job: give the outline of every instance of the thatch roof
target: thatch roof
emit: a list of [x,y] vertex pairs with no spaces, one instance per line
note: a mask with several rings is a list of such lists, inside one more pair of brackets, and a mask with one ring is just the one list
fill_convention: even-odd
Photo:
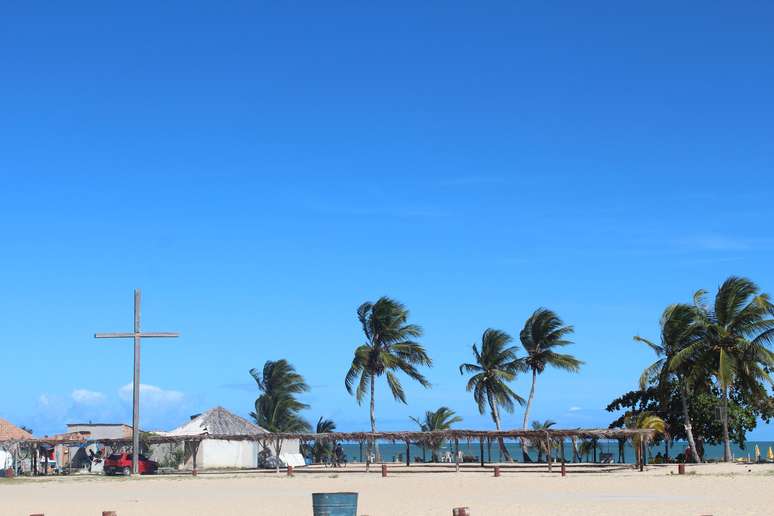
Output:
[[[457,429],[432,432],[407,431],[369,432],[337,432],[317,434],[313,433],[271,433],[219,407],[212,411],[219,409],[227,414],[226,419],[231,421],[240,420],[253,428],[252,433],[239,433],[235,434],[221,433],[232,427],[228,425],[219,428],[213,425],[214,433],[204,432],[200,425],[189,427],[190,423],[172,432],[149,435],[144,441],[150,443],[189,442],[199,442],[205,439],[212,439],[242,441],[264,441],[268,439],[297,439],[303,441],[337,441],[364,442],[372,440],[410,442],[421,442],[428,439],[461,440],[459,441],[502,438],[507,439],[523,438],[533,441],[543,441],[549,439],[557,441],[572,437],[610,439],[625,439],[640,435],[651,440],[656,434],[655,430],[639,429],[567,429],[490,431]],[[99,439],[98,442],[108,445],[121,445],[130,443],[132,439]],[[35,439],[28,442],[46,442],[46,439]],[[191,423],[208,414],[204,413],[196,418]],[[188,434],[183,431],[198,432]],[[172,433],[178,431],[182,433]]]
[[32,434],[22,429],[2,418],[0,418],[0,441],[23,440],[27,440],[32,438]]
[[365,432],[336,432],[320,434],[293,434],[273,433],[268,435],[275,438],[294,438],[309,441],[315,440],[326,441],[366,441],[371,440],[404,441],[418,442],[426,439],[463,440],[494,439],[501,438],[508,439],[523,438],[535,441],[548,439],[559,440],[572,437],[610,439],[629,438],[638,435],[653,438],[655,434],[654,430],[634,429],[579,429],[517,430],[488,431],[476,430],[454,429],[440,431],[429,432],[409,431]]
[[253,436],[261,434],[267,434],[266,430],[235,414],[232,413],[222,407],[218,406],[194,417],[190,421],[179,427],[169,432],[158,432],[158,435],[171,437],[178,436],[198,436],[202,435],[213,436],[238,435],[243,436]]

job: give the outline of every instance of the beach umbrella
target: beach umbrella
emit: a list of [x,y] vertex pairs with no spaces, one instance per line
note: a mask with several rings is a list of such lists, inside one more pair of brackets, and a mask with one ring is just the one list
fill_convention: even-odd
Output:
[[760,459],[760,449],[758,445],[756,443],[755,450],[755,459],[757,463]]
[[767,457],[769,461],[774,461],[774,453],[771,446],[769,446],[768,451]]

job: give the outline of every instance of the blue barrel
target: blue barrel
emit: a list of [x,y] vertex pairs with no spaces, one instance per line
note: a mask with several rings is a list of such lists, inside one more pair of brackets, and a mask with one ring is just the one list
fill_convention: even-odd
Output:
[[313,493],[313,516],[357,516],[357,507],[358,493],[341,492],[339,493]]

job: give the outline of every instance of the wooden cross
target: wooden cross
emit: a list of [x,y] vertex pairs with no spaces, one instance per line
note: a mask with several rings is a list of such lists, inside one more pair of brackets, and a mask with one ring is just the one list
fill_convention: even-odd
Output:
[[147,332],[143,333],[141,330],[141,289],[134,289],[134,331],[130,333],[96,333],[94,338],[132,338],[134,341],[134,363],[133,386],[133,415],[132,420],[133,454],[133,460],[132,471],[135,476],[139,473],[139,437],[140,439],[139,418],[140,379],[141,349],[141,338],[169,338],[178,337],[180,333],[172,332]]

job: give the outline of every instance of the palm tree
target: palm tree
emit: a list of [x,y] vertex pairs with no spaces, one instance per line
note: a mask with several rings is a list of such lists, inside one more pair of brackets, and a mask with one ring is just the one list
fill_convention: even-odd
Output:
[[[639,429],[647,429],[654,430],[656,434],[664,434],[666,429],[666,425],[663,419],[648,412],[643,412],[638,415],[631,413],[626,416],[625,421],[626,428]],[[643,458],[642,454],[644,441],[644,437],[638,434],[632,437],[632,442],[635,452],[637,463],[640,464]]]
[[647,344],[656,354],[659,359],[645,369],[640,378],[640,389],[644,390],[649,383],[656,383],[661,391],[668,389],[670,379],[674,377],[677,382],[681,400],[685,431],[694,462],[701,462],[693,435],[688,403],[689,387],[696,373],[692,363],[687,361],[679,368],[670,368],[670,362],[676,353],[695,343],[701,339],[701,327],[696,323],[697,313],[695,307],[683,304],[675,304],[667,307],[664,311],[660,320],[661,334],[661,343],[657,344],[640,336],[635,336],[633,340]]
[[[283,359],[277,361],[267,361],[261,371],[251,368],[250,373],[256,382],[261,393],[255,402],[255,412],[249,413],[258,425],[271,432],[302,432],[309,431],[310,425],[298,413],[309,406],[297,400],[296,396],[310,390],[301,375],[297,373],[292,365]],[[276,456],[279,457],[283,441],[278,438],[272,438]],[[276,461],[277,472],[279,470],[279,460]]]
[[309,423],[302,419],[298,413],[309,406],[297,400],[295,396],[306,392],[310,389],[301,375],[296,372],[293,366],[284,359],[276,361],[267,361],[261,371],[251,368],[250,373],[256,382],[261,393],[255,402],[255,412],[249,413],[258,425],[271,432],[304,432],[310,429]]
[[706,291],[700,290],[693,296],[702,333],[700,339],[677,353],[671,362],[672,367],[677,368],[694,359],[698,367],[714,377],[721,394],[720,412],[723,432],[724,450],[724,461],[731,461],[731,452],[728,425],[728,405],[729,391],[736,381],[746,388],[760,388],[761,381],[774,383],[767,371],[774,367],[774,353],[766,347],[774,341],[774,308],[767,294],[760,292],[758,286],[749,279],[731,276],[719,287],[712,307],[705,303]]
[[[411,420],[418,424],[422,432],[431,432],[447,430],[455,423],[461,422],[462,418],[456,415],[454,411],[447,407],[443,406],[435,411],[426,411],[423,418],[410,417]],[[443,437],[435,436],[429,436],[423,439],[422,444],[428,446],[431,450],[432,458],[433,462],[438,462],[438,452],[443,442]]]
[[[539,441],[537,446],[538,452],[537,462],[542,462],[542,459],[544,452],[548,458],[552,452],[549,442]],[[541,422],[536,420],[532,422],[532,429],[538,431],[545,430],[549,429],[557,423],[551,419]]]
[[[566,326],[556,313],[546,308],[539,308],[529,317],[520,333],[520,340],[527,353],[523,361],[527,369],[532,371],[532,380],[530,392],[526,406],[523,421],[523,429],[527,430],[528,419],[535,392],[536,377],[544,371],[546,367],[550,366],[572,372],[578,372],[583,362],[568,354],[556,353],[556,349],[573,343],[565,338],[574,332],[573,326]],[[524,462],[530,462],[527,447],[527,442],[522,438],[521,443]]]
[[[422,345],[413,339],[423,336],[421,326],[407,323],[409,312],[403,304],[387,297],[382,297],[374,303],[366,302],[358,307],[357,314],[367,341],[355,349],[351,366],[345,377],[345,385],[349,393],[354,394],[359,405],[370,388],[370,413],[371,431],[376,433],[375,406],[375,379],[384,374],[394,399],[406,404],[405,394],[396,372],[401,371],[428,389],[431,383],[418,371],[417,366],[431,366],[432,362]],[[376,460],[380,461],[379,449],[376,445]]]
[[578,457],[585,457],[585,462],[589,462],[590,454],[591,456],[592,451],[596,452],[596,447],[597,445],[595,441],[588,439],[583,439],[580,444],[578,448]]
[[[332,443],[325,441],[316,441],[312,449],[312,459],[315,463],[319,463],[323,461],[323,459],[331,456],[333,448]],[[316,425],[315,433],[320,434],[333,432],[336,428],[335,422],[331,420],[320,417]]]
[[[473,374],[466,386],[467,391],[472,391],[480,413],[483,414],[488,405],[497,430],[501,430],[501,424],[498,406],[502,408],[511,414],[514,409],[514,402],[523,405],[525,401],[506,384],[513,381],[519,371],[523,371],[523,365],[516,356],[517,346],[507,347],[514,340],[505,332],[489,328],[483,332],[480,353],[475,343],[472,347],[476,363],[464,363],[459,367],[461,375],[465,372]],[[502,438],[498,438],[499,445],[502,456],[505,461],[512,460]]]

